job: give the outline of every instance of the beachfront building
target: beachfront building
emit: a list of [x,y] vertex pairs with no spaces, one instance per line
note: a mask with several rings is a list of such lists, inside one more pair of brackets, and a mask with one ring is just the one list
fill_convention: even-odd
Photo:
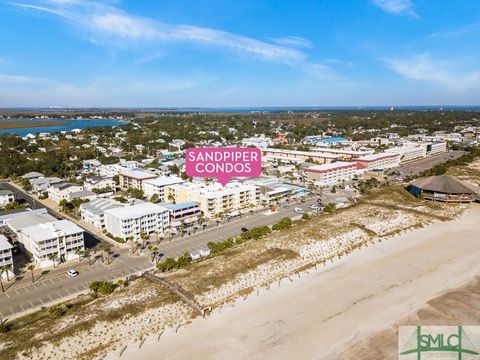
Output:
[[162,202],[165,201],[165,187],[176,184],[180,184],[184,182],[181,178],[173,176],[169,177],[159,177],[151,179],[144,180],[142,185],[144,193],[147,198],[150,198],[155,195],[158,197],[158,201]]
[[[56,263],[72,260],[77,256],[76,250],[84,250],[84,232],[79,226],[68,220],[56,220],[51,222],[46,222],[31,226],[25,227],[20,230],[22,236],[18,238],[22,243],[25,250],[31,257],[35,264],[39,267],[51,266],[53,261]],[[54,261],[50,258],[54,255]]]
[[361,158],[356,159],[357,162],[362,165],[368,170],[383,170],[399,166],[400,160],[401,155],[397,153],[391,153],[386,152],[380,153],[359,157]]
[[82,185],[70,183],[60,182],[62,183],[58,183],[50,185],[47,191],[49,199],[58,204],[63,200],[70,201],[70,194],[77,192],[83,191],[84,189]]
[[467,202],[467,203],[480,200],[480,187],[474,185],[464,181],[462,181],[455,177],[445,174],[438,176],[433,176],[422,179],[419,179],[415,181],[407,187],[408,191],[417,196],[428,200],[446,202]]
[[205,216],[210,218],[230,213],[231,211],[244,209],[258,206],[260,202],[260,188],[252,185],[248,185],[234,182],[230,182],[224,187],[218,183],[214,183],[202,188],[190,191],[188,192],[189,201],[195,201],[199,203],[201,209]]
[[134,205],[104,210],[104,218],[105,230],[112,235],[124,239],[132,238],[140,239],[142,233],[149,234],[156,232],[163,233],[169,226],[169,211],[164,207],[150,203],[142,203]]
[[438,142],[434,143],[430,143],[426,144],[426,150],[428,154],[428,155],[432,155],[447,151],[447,143],[445,142]]
[[99,229],[105,229],[105,210],[113,209],[126,206],[121,203],[111,199],[105,198],[99,198],[94,200],[87,203],[81,204],[79,208],[80,212],[81,219],[87,223]]
[[131,188],[143,190],[143,182],[147,180],[157,178],[158,176],[152,173],[146,171],[138,170],[128,170],[119,173],[119,181],[120,187],[124,190]]
[[160,205],[164,207],[169,210],[170,220],[170,228],[177,228],[181,226],[189,226],[193,224],[198,223],[202,215],[202,213],[199,202],[194,201],[189,201],[187,202],[174,204],[168,203],[163,203]]
[[334,163],[318,165],[309,167],[305,169],[307,179],[313,182],[319,186],[328,186],[338,184],[344,181],[352,180],[357,171],[357,164],[354,162],[344,162],[340,161]]
[[13,247],[8,240],[4,235],[0,234],[0,268],[3,267],[9,267],[8,272],[8,276],[6,272],[2,272],[1,276],[4,277],[11,277],[15,274],[14,273],[13,252],[12,251]]
[[386,152],[389,153],[396,154],[400,154],[400,160],[402,163],[407,162],[414,160],[419,159],[426,157],[426,147],[424,146],[405,146],[403,147],[398,147],[387,149]]
[[0,190],[0,207],[4,207],[10,203],[14,202],[15,200],[15,196],[13,192],[9,190]]

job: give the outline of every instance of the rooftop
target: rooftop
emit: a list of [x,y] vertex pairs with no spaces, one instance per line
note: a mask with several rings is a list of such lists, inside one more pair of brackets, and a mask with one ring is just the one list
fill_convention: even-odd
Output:
[[311,166],[311,167],[305,169],[306,171],[313,172],[325,172],[342,168],[352,167],[356,167],[356,163],[354,162],[349,162],[337,161],[337,162],[325,164]]
[[0,251],[8,250],[13,248],[13,247],[8,240],[4,235],[0,234]]
[[417,180],[412,183],[412,185],[420,189],[428,191],[444,193],[453,194],[476,194],[480,193],[480,189],[479,187],[464,181],[459,180],[455,177],[445,174],[438,176],[433,176],[422,179]]
[[121,207],[105,210],[104,212],[111,215],[124,220],[127,219],[136,218],[140,217],[154,213],[159,213],[163,212],[168,211],[165,207],[151,203],[147,202],[129,206]]
[[22,232],[31,239],[36,242],[57,238],[59,236],[76,234],[77,233],[82,233],[84,230],[72,222],[68,220],[56,220],[58,221],[49,222],[31,226],[22,229]]
[[127,170],[126,171],[122,171],[119,175],[127,177],[134,178],[140,180],[148,179],[152,179],[157,177],[158,176],[149,172],[138,170]]
[[178,177],[159,177],[151,179],[145,180],[144,184],[150,184],[156,186],[164,186],[171,185],[184,182],[184,180]]

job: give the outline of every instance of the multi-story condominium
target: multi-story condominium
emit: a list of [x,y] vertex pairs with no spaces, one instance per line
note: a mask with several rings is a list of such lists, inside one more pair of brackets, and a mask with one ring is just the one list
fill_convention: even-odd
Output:
[[187,202],[174,204],[166,203],[160,204],[164,207],[168,209],[170,216],[170,226],[173,228],[179,227],[183,223],[187,226],[198,221],[202,213],[199,202],[194,201],[189,201]]
[[[10,267],[8,276],[13,276],[14,272],[13,255],[12,251],[13,247],[8,240],[4,235],[0,234],[0,267],[6,266]],[[2,273],[1,276],[3,277],[7,277],[7,273]]]
[[355,175],[357,171],[357,164],[354,162],[342,162],[338,162],[313,166],[305,169],[306,175],[308,180],[313,181],[316,185],[321,186],[327,186],[341,183],[343,181],[347,181],[352,179]]
[[191,191],[203,188],[202,187],[202,184],[198,183],[184,182],[176,184],[173,185],[165,186],[164,191],[164,201],[172,203],[183,203],[189,201],[189,195]]
[[84,189],[90,191],[105,189],[109,188],[112,189],[112,192],[115,192],[116,188],[116,186],[115,182],[112,177],[100,176],[93,176],[89,178],[87,178],[84,182]]
[[105,198],[100,198],[80,205],[80,212],[82,220],[91,225],[97,228],[101,229],[105,229],[105,210],[117,208],[126,206],[126,205],[111,199]]
[[171,177],[160,177],[149,179],[143,181],[143,189],[144,193],[147,198],[151,198],[153,195],[157,195],[160,202],[165,201],[165,187],[170,185],[179,184],[185,182],[181,178],[173,176]]
[[223,214],[227,214],[232,211],[258,206],[260,202],[260,198],[261,192],[260,188],[256,186],[232,182],[223,187],[220,183],[214,183],[202,188],[189,191],[188,194],[189,201],[195,201],[200,203],[200,207],[206,217],[215,217]]
[[424,146],[406,146],[402,147],[398,147],[392,148],[386,150],[387,153],[400,154],[402,163],[426,157],[426,147]]
[[83,186],[81,185],[70,183],[65,183],[63,182],[51,185],[50,185],[47,191],[49,199],[58,204],[63,200],[70,201],[70,194],[84,190]]
[[102,165],[96,169],[96,173],[100,176],[111,177],[118,176],[120,172],[126,171],[130,170],[125,167],[119,164],[110,164],[106,165]]
[[10,203],[14,202],[15,200],[15,196],[13,192],[9,190],[0,190],[0,207],[4,207]]
[[169,225],[169,213],[168,209],[158,205],[150,203],[141,203],[135,205],[104,210],[105,220],[105,230],[115,237],[126,239],[132,237],[136,239],[140,239],[142,233],[149,234],[156,232],[163,233]]
[[401,155],[397,153],[389,153],[385,152],[383,153],[379,153],[361,157],[355,160],[360,164],[366,167],[367,170],[382,170],[392,168],[400,165],[400,159]]
[[0,226],[8,225],[7,224],[7,222],[18,217],[21,217],[26,214],[47,214],[47,209],[43,208],[35,209],[33,210],[21,208],[20,209],[16,209],[7,213],[0,215]]
[[447,151],[447,146],[446,142],[439,142],[435,143],[427,144],[426,149],[426,150],[429,155],[432,155]]
[[157,178],[157,175],[146,171],[136,170],[130,170],[124,171],[119,173],[119,179],[120,187],[125,190],[131,188],[143,190],[143,182],[146,180]]
[[265,156],[269,159],[276,160],[288,160],[294,162],[305,162],[310,160],[320,163],[329,163],[333,161],[341,158],[341,155],[324,152],[323,149],[321,152],[315,151],[317,152],[301,151],[280,149],[268,148],[263,151]]
[[47,222],[27,227],[21,229],[22,236],[18,238],[23,244],[26,251],[32,258],[39,267],[43,267],[52,265],[51,255],[55,256],[54,262],[59,262],[71,260],[77,256],[74,252],[84,249],[84,232],[79,226],[67,220],[57,220],[52,222]]

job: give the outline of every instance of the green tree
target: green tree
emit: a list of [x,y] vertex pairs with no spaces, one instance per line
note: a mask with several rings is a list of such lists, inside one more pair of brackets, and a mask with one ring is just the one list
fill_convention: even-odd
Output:
[[34,264],[30,264],[27,268],[31,273],[32,284],[33,282],[34,284],[34,274],[33,272],[35,268],[35,265]]

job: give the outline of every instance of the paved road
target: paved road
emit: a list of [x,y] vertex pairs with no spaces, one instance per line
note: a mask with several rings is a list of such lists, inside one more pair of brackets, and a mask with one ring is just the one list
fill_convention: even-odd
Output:
[[[30,273],[25,273],[5,284],[6,292],[0,295],[0,317],[4,318],[37,309],[47,304],[74,296],[86,290],[90,282],[98,280],[113,280],[148,270],[153,266],[150,260],[151,255],[147,252],[140,256],[131,256],[128,249],[115,249],[115,260],[109,265],[101,262],[100,254],[97,254],[97,260],[89,267],[87,259],[79,263],[77,260],[62,264],[55,269],[39,269],[34,272],[36,281],[32,284]],[[319,196],[309,196],[305,203],[290,201],[290,204],[282,203],[274,214],[268,215],[266,209],[262,212],[233,219],[229,222],[225,221],[218,226],[206,230],[198,229],[194,235],[161,240],[159,247],[159,251],[164,254],[163,258],[180,256],[186,252],[204,247],[210,241],[220,241],[230,236],[238,235],[243,227],[251,228],[256,226],[273,224],[286,216],[293,217],[297,214],[292,210],[297,206],[308,211],[308,206],[317,203]],[[79,271],[79,276],[71,278],[66,275],[66,269],[73,268]],[[59,216],[57,212],[53,212],[54,216]],[[15,189],[20,195],[19,189]]]
[[406,176],[411,175],[416,175],[437,165],[445,162],[451,159],[455,159],[467,153],[463,151],[450,151],[418,160],[413,161],[402,165],[398,167],[393,169],[399,171],[402,175]]

